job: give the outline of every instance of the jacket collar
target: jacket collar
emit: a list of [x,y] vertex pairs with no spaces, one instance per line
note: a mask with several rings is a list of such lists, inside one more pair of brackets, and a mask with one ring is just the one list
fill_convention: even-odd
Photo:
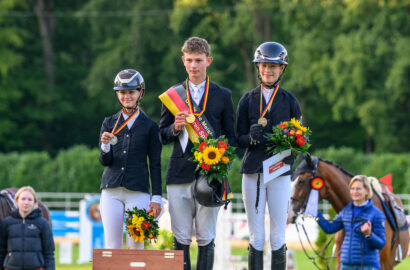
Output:
[[[34,219],[42,215],[42,212],[41,208],[35,208],[37,209],[33,209],[25,218],[26,219]],[[12,211],[11,216],[15,217],[13,218],[23,219],[20,214],[17,208],[16,210]]]

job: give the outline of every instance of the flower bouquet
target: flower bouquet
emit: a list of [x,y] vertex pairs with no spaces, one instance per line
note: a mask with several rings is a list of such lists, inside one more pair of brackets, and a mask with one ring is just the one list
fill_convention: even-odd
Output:
[[197,164],[197,169],[200,175],[207,177],[209,182],[214,179],[218,179],[217,180],[222,183],[223,179],[228,175],[228,172],[231,168],[231,163],[235,156],[234,151],[236,147],[229,146],[225,137],[226,136],[221,136],[215,140],[210,134],[206,139],[199,138],[199,142],[194,142],[194,146],[191,151],[195,154],[190,160]]
[[159,229],[158,222],[154,217],[152,212],[148,213],[145,209],[139,210],[136,206],[132,210],[128,209],[124,212],[126,212],[125,224],[127,229],[127,232],[135,242],[143,242],[147,239],[154,239],[154,240],[158,237],[159,233]]
[[308,150],[311,145],[309,142],[309,137],[311,134],[311,130],[307,127],[302,126],[299,120],[295,120],[293,117],[289,122],[282,122],[278,125],[273,127],[273,133],[267,134],[267,148],[268,154],[274,155],[290,148],[292,156],[300,153],[302,154],[309,154],[307,150]]

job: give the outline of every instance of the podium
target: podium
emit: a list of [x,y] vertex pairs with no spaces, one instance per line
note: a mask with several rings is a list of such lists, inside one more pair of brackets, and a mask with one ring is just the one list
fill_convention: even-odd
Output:
[[184,265],[183,256],[183,250],[137,250],[115,249],[93,249],[93,257],[92,270],[112,270],[116,269],[127,270],[137,270],[141,269],[158,270],[168,270],[172,269],[179,270],[177,269],[183,270]]

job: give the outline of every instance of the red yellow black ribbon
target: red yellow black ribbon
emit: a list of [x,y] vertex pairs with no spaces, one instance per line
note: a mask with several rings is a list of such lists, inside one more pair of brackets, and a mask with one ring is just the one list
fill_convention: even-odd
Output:
[[203,106],[202,110],[198,113],[193,112],[193,108],[190,97],[189,88],[189,81],[187,77],[186,81],[186,87],[188,102],[189,109],[191,114],[194,114],[195,116],[199,116],[203,114],[206,108],[207,101],[208,97],[209,89],[209,76],[207,76],[206,79],[205,87],[205,91],[204,96],[205,94]]
[[263,86],[261,83],[260,103],[260,118],[264,117],[264,116],[268,110],[272,103],[275,97],[279,87],[279,83],[276,87],[266,107],[264,111],[262,113],[262,106],[263,90]]
[[127,124],[128,123],[138,114],[139,110],[139,107],[122,125],[116,130],[115,129],[117,125],[121,115],[120,113],[119,118],[118,116],[117,120],[111,133],[115,135],[116,134],[120,132]]

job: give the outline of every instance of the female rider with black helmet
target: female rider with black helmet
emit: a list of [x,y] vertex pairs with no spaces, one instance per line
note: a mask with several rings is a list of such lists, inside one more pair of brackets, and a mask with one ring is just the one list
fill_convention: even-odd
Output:
[[[145,85],[143,77],[138,71],[131,69],[119,71],[114,82],[114,88],[117,99],[122,106],[122,110],[111,116],[105,118],[101,128],[100,137],[100,153],[99,160],[105,168],[102,177],[100,207],[105,237],[105,248],[121,249],[123,245],[123,222],[125,210],[136,207],[153,211],[155,218],[161,213],[162,192],[161,181],[161,144],[159,138],[159,126],[141,110],[138,105],[145,92]],[[144,243],[136,243],[127,235],[127,248],[144,249]],[[152,198],[150,198],[150,185],[149,176],[151,176]],[[149,159],[149,171],[148,168],[147,159]]]
[[[237,138],[238,146],[246,149],[241,168],[243,200],[245,205],[250,233],[250,239],[248,261],[250,270],[263,269],[263,252],[265,237],[264,221],[266,204],[267,202],[270,218],[270,239],[272,254],[271,269],[281,270],[286,268],[286,256],[285,235],[287,212],[291,189],[291,170],[264,185],[263,180],[262,162],[269,157],[266,153],[266,142],[265,135],[272,132],[272,127],[283,121],[287,121],[292,118],[301,119],[301,112],[299,104],[294,95],[279,87],[279,83],[287,66],[287,51],[281,44],[274,42],[265,42],[256,49],[253,61],[256,65],[261,84],[252,90],[243,95],[239,102],[237,112]],[[285,163],[292,164],[295,158],[291,156],[284,159]]]

